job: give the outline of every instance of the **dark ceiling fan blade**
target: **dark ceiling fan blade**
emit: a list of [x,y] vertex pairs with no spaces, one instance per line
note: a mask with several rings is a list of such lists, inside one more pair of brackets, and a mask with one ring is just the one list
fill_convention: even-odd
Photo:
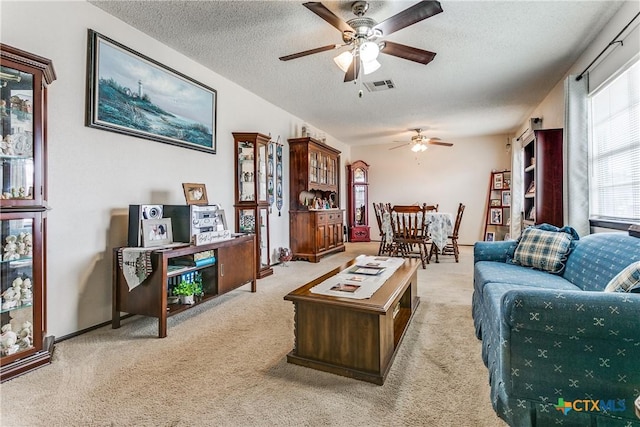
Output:
[[357,79],[360,69],[360,62],[358,58],[354,58],[349,68],[345,74],[344,82],[349,82]]
[[351,26],[341,19],[328,9],[320,2],[308,2],[303,4],[303,5],[330,24],[342,32],[347,31],[355,32]]
[[317,48],[304,51],[289,55],[278,58],[282,61],[286,61],[302,57],[309,55],[326,51],[336,49],[343,46],[338,44],[329,45]]
[[385,36],[430,17],[443,12],[440,2],[431,0],[433,1],[422,1],[395,15],[383,21],[374,27],[374,29],[380,29]]
[[441,138],[430,138],[428,142],[428,144],[434,145],[447,146],[453,146],[453,143],[444,142],[439,139]]
[[389,150],[393,150],[399,148],[412,144],[411,142],[406,142],[408,143],[405,143],[401,145],[390,148],[389,149]]
[[392,42],[384,41],[385,46],[381,50],[381,52],[387,54],[405,59],[424,64],[426,65],[433,60],[436,55],[436,53]]

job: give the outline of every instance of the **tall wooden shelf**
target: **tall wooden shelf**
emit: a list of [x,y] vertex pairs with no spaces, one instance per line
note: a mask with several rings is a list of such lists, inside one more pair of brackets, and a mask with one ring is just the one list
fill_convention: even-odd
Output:
[[0,153],[0,182],[2,186],[0,200],[0,293],[2,297],[2,305],[0,309],[0,323],[4,345],[0,350],[0,380],[5,381],[50,363],[54,346],[54,336],[46,336],[46,302],[47,212],[49,208],[47,197],[47,88],[56,78],[51,60],[0,43],[0,141],[4,138]]
[[523,142],[523,182],[524,196],[522,218],[523,227],[544,223],[552,224],[559,227],[563,226],[563,129],[558,129],[534,130]]
[[485,215],[484,231],[483,236],[484,240],[508,240],[510,237],[509,231],[511,218],[511,171],[506,170],[491,172],[490,177],[487,204]]
[[290,243],[293,259],[305,259],[311,262],[317,262],[324,256],[345,250],[343,233],[344,211],[339,207],[340,159],[340,152],[316,139],[306,137],[289,139],[290,153]]

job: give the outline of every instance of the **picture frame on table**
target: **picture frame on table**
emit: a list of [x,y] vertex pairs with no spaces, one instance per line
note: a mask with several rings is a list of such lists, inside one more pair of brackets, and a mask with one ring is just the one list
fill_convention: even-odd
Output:
[[503,223],[502,215],[503,213],[501,208],[490,208],[490,221],[489,221],[491,225],[502,225]]
[[493,180],[493,189],[503,189],[504,175],[503,173],[494,173]]
[[501,194],[501,200],[502,206],[505,206],[510,207],[511,197],[511,191],[509,190],[503,190]]
[[169,245],[173,243],[173,239],[171,218],[162,218],[158,219],[145,219],[141,220],[142,224],[142,246],[148,248]]
[[499,199],[491,199],[490,202],[490,206],[494,207],[501,206],[501,200]]
[[187,205],[208,205],[208,199],[205,184],[199,183],[183,183],[182,185]]
[[86,126],[170,144],[212,154],[216,154],[217,91],[93,30],[88,30],[87,96],[85,118]]
[[491,242],[495,240],[495,232],[486,232],[485,241],[489,241]]

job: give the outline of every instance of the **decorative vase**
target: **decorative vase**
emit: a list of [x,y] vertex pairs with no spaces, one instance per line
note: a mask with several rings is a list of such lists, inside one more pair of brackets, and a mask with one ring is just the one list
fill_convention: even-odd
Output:
[[189,295],[183,295],[180,297],[182,304],[186,304],[191,305],[195,303],[193,294]]

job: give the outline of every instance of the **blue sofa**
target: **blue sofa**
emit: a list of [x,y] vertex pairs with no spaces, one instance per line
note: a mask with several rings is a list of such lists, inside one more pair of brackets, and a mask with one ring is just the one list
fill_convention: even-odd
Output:
[[640,239],[624,233],[597,233],[572,241],[572,246],[561,273],[555,274],[514,264],[512,258],[518,243],[514,241],[478,242],[474,245],[474,287],[472,311],[477,337],[482,340],[482,358],[489,371],[492,404],[497,414],[511,426],[640,426],[640,420],[634,414],[633,402],[640,394],[640,294],[627,292],[603,292],[609,281],[629,265],[640,260]]

